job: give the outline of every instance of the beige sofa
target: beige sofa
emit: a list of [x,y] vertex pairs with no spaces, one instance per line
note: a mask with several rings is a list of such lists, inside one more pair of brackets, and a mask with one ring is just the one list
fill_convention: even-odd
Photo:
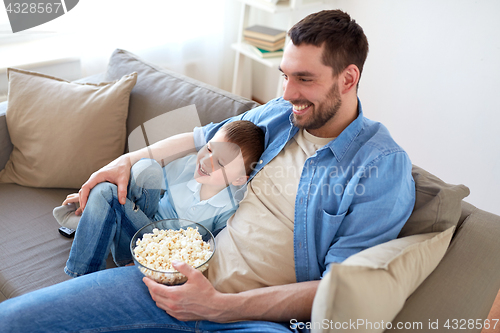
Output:
[[[405,230],[417,233],[441,231],[453,225],[457,227],[450,246],[439,265],[411,295],[393,322],[427,322],[437,319],[485,319],[500,286],[500,217],[482,210],[462,200],[469,192],[465,187],[446,184],[416,166],[413,174],[417,185],[417,201],[414,212]],[[35,188],[11,184],[0,184],[0,301],[69,279],[63,271],[72,240],[61,236],[58,232],[58,225],[52,215],[52,209],[59,204],[72,189]],[[230,116],[236,115],[259,105],[254,102],[147,63],[132,54],[122,50],[116,50],[112,56],[106,73],[83,79],[86,83],[115,80],[133,72],[138,72],[137,82],[131,93],[127,123],[127,135],[148,120],[169,111],[195,104],[201,124],[220,121]],[[6,123],[5,113],[8,103],[0,103],[0,171],[4,167],[13,148]],[[480,332],[481,328],[467,330]]]

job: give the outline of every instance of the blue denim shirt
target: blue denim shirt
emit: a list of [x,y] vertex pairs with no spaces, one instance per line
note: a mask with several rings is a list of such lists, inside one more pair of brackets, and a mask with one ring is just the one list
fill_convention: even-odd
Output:
[[[415,198],[415,187],[411,172],[412,164],[407,154],[391,137],[386,127],[363,116],[361,105],[358,99],[358,116],[338,137],[331,141],[306,160],[303,168],[295,201],[294,245],[295,270],[297,282],[317,280],[322,277],[330,263],[340,263],[348,257],[360,251],[396,238],[413,209]],[[266,148],[259,163],[250,176],[250,180],[283,149],[285,145],[299,130],[292,123],[292,105],[283,99],[279,98],[217,124],[212,123],[194,130],[195,146],[200,147],[210,140],[220,127],[227,122],[241,119],[252,121],[264,130]]]

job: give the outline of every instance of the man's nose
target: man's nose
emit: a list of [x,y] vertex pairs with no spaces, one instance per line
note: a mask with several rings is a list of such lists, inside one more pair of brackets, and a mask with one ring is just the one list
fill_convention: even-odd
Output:
[[289,101],[294,100],[298,100],[300,96],[300,94],[298,88],[295,83],[290,80],[283,80],[283,99]]

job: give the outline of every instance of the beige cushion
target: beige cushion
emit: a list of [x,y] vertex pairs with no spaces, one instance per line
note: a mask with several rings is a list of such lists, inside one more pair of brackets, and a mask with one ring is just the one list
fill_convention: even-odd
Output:
[[416,195],[416,199],[414,209],[410,217],[402,229],[398,237],[402,237],[424,233],[439,232],[446,230],[453,226],[457,226],[462,210],[462,199],[469,195],[470,191],[465,185],[456,185],[448,184],[418,166],[413,165],[412,171],[412,175],[415,181]]
[[126,139],[126,124],[130,92],[136,83],[137,73],[126,75],[117,81],[98,84],[80,84],[33,72],[10,68],[8,72],[9,84],[8,107],[6,115],[7,125],[14,148],[4,169],[0,173],[0,182],[11,183],[34,187],[79,188],[93,172],[105,165],[123,153]]
[[[338,330],[344,332],[383,332],[402,308],[407,298],[437,266],[443,257],[449,245],[455,226],[443,232],[417,235],[396,239],[362,251],[350,257],[340,264],[332,264],[329,271],[321,281],[314,300],[312,315],[313,332],[332,332]],[[364,320],[363,324],[357,320]],[[357,326],[352,326],[353,321]]]

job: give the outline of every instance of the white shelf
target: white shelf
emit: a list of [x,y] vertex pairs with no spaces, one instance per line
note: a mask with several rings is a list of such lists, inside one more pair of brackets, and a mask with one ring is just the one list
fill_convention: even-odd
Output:
[[[286,13],[288,20],[287,30],[296,23],[295,13],[299,9],[314,6],[331,0],[290,0],[276,4],[271,3],[271,1],[261,0],[238,0],[243,4],[242,8],[238,33],[238,41],[230,47],[236,51],[236,56],[233,76],[232,93],[246,97],[251,99],[251,89],[247,89],[251,84],[248,69],[251,68],[252,62],[246,62],[245,59],[249,58],[271,68],[279,68],[282,57],[264,58],[260,57],[251,47],[243,41],[243,30],[250,25],[250,16],[249,12],[253,8],[271,13]],[[276,93],[277,97],[282,95],[283,91],[282,86],[283,80],[283,76],[280,75]],[[246,80],[242,79],[246,76]],[[285,41],[288,41],[288,36]]]
[[266,11],[271,13],[288,12],[292,10],[292,9],[289,2],[285,4],[273,4],[265,0],[239,0],[245,4],[249,5],[258,9]]
[[250,58],[271,68],[278,68],[281,62],[281,56],[269,58],[263,58],[257,55],[250,45],[247,44],[243,42],[241,43],[235,43],[231,45],[232,49],[236,50],[236,51],[241,53]]

